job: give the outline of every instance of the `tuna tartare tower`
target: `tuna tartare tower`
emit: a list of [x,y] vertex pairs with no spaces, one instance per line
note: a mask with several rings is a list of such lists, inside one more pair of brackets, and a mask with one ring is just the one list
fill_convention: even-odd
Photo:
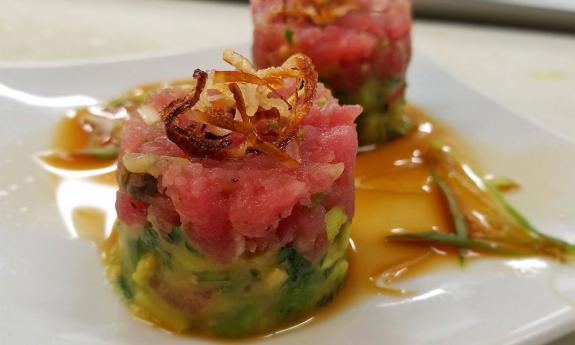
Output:
[[320,77],[342,103],[359,104],[364,108],[364,112],[358,119],[359,144],[364,146],[384,142],[406,133],[412,127],[409,119],[403,111],[404,93],[406,86],[405,75],[411,54],[410,30],[411,26],[411,9],[409,0],[251,0],[251,4],[255,29],[253,49],[255,64],[260,67],[279,65],[291,54],[300,52],[310,56],[318,71]]
[[357,147],[357,139],[354,121],[361,111],[361,106],[340,106],[329,90],[317,82],[317,74],[309,58],[300,54],[290,56],[281,67],[257,70],[244,57],[227,50],[223,58],[237,70],[205,72],[197,69],[189,85],[177,84],[150,95],[144,105],[131,114],[121,140],[117,177],[120,186],[117,196],[118,223],[105,258],[110,278],[120,290],[133,314],[176,332],[197,332],[230,337],[243,336],[266,331],[330,302],[344,282],[348,267],[346,251],[354,205],[353,169]]

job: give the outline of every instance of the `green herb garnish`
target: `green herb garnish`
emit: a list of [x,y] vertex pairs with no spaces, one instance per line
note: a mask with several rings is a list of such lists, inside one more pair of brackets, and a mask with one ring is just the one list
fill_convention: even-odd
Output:
[[190,244],[187,241],[185,244],[185,248],[192,254],[196,256],[203,257],[203,255],[200,251],[195,248]]
[[[460,210],[454,195],[448,185],[437,173],[433,166],[430,170],[431,175],[434,181],[437,185],[445,198],[448,204],[449,212],[452,218],[455,229],[456,236],[459,240],[464,241],[468,240],[468,231],[466,223],[463,215]],[[459,260],[462,265],[464,261],[464,249],[460,246],[458,252]]]
[[157,249],[158,247],[159,234],[152,228],[145,228],[140,238],[139,237],[139,242],[142,247],[149,250]]
[[128,281],[124,275],[119,275],[117,278],[116,283],[122,294],[127,301],[131,301],[133,297],[133,293],[131,289]]
[[476,239],[462,238],[454,234],[440,232],[438,231],[427,231],[427,232],[396,234],[385,237],[390,241],[413,242],[433,242],[449,245],[461,249],[471,249],[480,250],[497,254],[506,255],[529,255],[537,253],[533,250],[526,250],[512,247],[507,244],[480,239]]
[[286,40],[289,44],[291,44],[293,43],[293,39],[294,33],[293,31],[289,29],[285,29],[284,32],[284,36]]
[[312,208],[315,207],[324,203],[326,198],[326,194],[324,193],[315,193],[317,194],[313,194],[311,198],[311,205],[308,207]]
[[[561,261],[575,261],[575,245],[543,233],[532,225],[525,216],[508,203],[500,191],[500,186],[490,181],[483,179],[468,166],[461,163],[454,154],[440,145],[431,145],[429,153],[432,167],[430,172],[433,179],[446,199],[455,229],[454,233],[447,233],[436,231],[430,231],[418,233],[396,234],[386,237],[392,241],[420,243],[439,243],[452,246],[458,249],[460,260],[462,259],[462,250],[468,249],[506,255],[545,255]],[[478,224],[481,237],[475,237],[466,221],[464,210],[469,207],[464,206],[465,200],[456,200],[453,188],[463,188],[469,190],[475,195],[481,198],[483,204],[490,210],[499,214],[497,227],[491,227]],[[525,239],[501,238],[506,233],[497,233],[500,228],[508,232],[513,231],[512,237],[518,235]],[[452,181],[450,187],[446,180]],[[442,175],[439,172],[450,172]],[[439,166],[444,166],[440,171]]]
[[282,247],[278,256],[279,261],[285,269],[289,276],[289,280],[295,281],[304,280],[308,275],[312,273],[313,269],[311,263],[300,254],[296,249],[291,246]]
[[184,236],[180,228],[178,227],[173,227],[171,231],[168,234],[166,239],[167,241],[168,242],[172,244],[179,244],[183,238]]
[[154,252],[158,254],[161,260],[162,265],[170,269],[172,268],[172,253],[169,252],[161,248],[160,243],[160,235],[151,227],[147,227],[149,228],[145,228],[141,236],[139,237],[138,242],[139,251],[144,252],[149,251]]
[[109,159],[116,158],[119,153],[119,148],[115,146],[113,147],[87,147],[71,152],[72,154],[77,155],[87,155],[97,159]]
[[511,205],[507,201],[499,191],[487,181],[483,181],[487,189],[493,197],[503,208],[512,219],[519,225],[533,235],[551,243],[552,244],[559,247],[565,251],[566,259],[567,261],[571,261],[575,260],[575,245],[565,241],[546,234],[534,227],[527,219],[524,215],[523,215]]
[[313,268],[311,263],[299,253],[296,249],[291,246],[286,246],[281,248],[278,256],[278,260],[283,268],[288,274],[288,278],[283,287],[284,294],[278,305],[278,312],[286,317],[294,315],[306,309],[314,294],[315,287],[312,282],[313,274]]

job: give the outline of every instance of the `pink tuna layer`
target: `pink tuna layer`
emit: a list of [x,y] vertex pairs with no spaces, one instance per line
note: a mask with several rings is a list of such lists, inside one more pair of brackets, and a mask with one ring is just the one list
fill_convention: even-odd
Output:
[[[361,7],[324,26],[315,25],[309,21],[298,22],[277,14],[277,9],[281,8],[283,0],[252,0],[252,10],[255,29],[253,49],[254,59],[258,67],[267,67],[281,64],[288,56],[295,52],[303,52],[312,59],[320,75],[332,90],[339,92],[351,92],[360,87],[366,79],[373,76],[383,79],[391,76],[401,77],[405,74],[411,55],[410,31],[412,22],[410,2],[406,0],[385,0],[357,1]],[[287,42],[285,33],[287,29],[293,32],[292,43]]]
[[[259,252],[274,246],[292,243],[312,260],[321,256],[326,248],[324,215],[327,209],[336,206],[342,206],[351,219],[354,211],[353,169],[357,147],[357,140],[354,121],[361,111],[360,106],[339,106],[324,87],[320,86],[317,98],[327,99],[328,103],[313,106],[301,129],[301,143],[302,164],[296,168],[288,168],[270,157],[263,155],[218,161],[194,158],[175,161],[167,157],[187,157],[176,145],[167,139],[163,127],[158,124],[148,127],[138,115],[133,115],[127,125],[121,146],[121,157],[128,152],[150,153],[160,156],[156,166],[160,173],[157,188],[163,194],[145,202],[133,198],[125,191],[119,190],[116,206],[120,220],[130,226],[150,222],[159,230],[168,231],[175,225],[182,225],[192,244],[205,254],[223,261],[229,260],[245,252]],[[318,205],[312,205],[312,199],[320,193],[324,195],[324,201]],[[342,164],[345,170],[340,175]]]

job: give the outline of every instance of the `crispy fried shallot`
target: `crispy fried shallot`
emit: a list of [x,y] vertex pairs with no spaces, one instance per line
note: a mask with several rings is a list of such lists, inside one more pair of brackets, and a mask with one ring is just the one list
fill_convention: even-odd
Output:
[[208,76],[206,72],[196,69],[193,75],[197,82],[194,93],[183,98],[174,100],[163,109],[160,115],[166,129],[167,137],[185,152],[192,156],[199,157],[217,156],[223,150],[232,143],[225,137],[219,137],[212,135],[205,131],[206,125],[197,122],[193,122],[184,128],[177,124],[176,121],[180,115],[192,107],[199,101],[201,94],[205,87]]
[[326,25],[330,23],[352,11],[357,10],[359,6],[357,1],[345,0],[296,0],[287,2],[283,0],[283,5],[280,14],[286,18],[291,18],[297,21],[303,21],[308,20],[317,25]]
[[168,104],[160,113],[160,117],[165,127],[167,137],[191,157],[220,159],[257,154],[264,154],[275,158],[287,166],[294,167],[300,163],[299,149],[295,140],[302,122],[312,106],[317,84],[317,73],[311,61],[307,56],[300,54],[293,55],[280,67],[256,70],[249,60],[237,53],[227,50],[224,54],[224,60],[236,68],[236,71],[214,71],[209,74],[197,69],[193,76],[196,82],[193,92]]

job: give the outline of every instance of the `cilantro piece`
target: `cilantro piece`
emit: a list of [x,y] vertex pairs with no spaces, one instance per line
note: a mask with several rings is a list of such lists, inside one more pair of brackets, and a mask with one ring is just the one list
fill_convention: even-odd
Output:
[[[430,171],[432,177],[434,181],[439,188],[444,197],[447,202],[450,214],[455,228],[456,236],[460,239],[464,241],[468,239],[468,235],[469,231],[462,212],[453,193],[446,182],[437,174],[435,168],[431,168]],[[458,255],[460,260],[460,263],[463,264],[465,254],[464,249],[460,247],[458,251]]]
[[316,289],[313,279],[313,268],[311,263],[306,259],[294,248],[290,246],[286,246],[281,248],[278,258],[280,263],[288,274],[288,278],[283,289],[284,293],[278,305],[279,312],[286,317],[291,317],[306,309],[311,304]]
[[172,244],[179,244],[183,238],[185,236],[179,227],[173,227],[170,233],[168,233],[166,241]]
[[139,239],[139,242],[140,246],[146,249],[151,250],[157,249],[159,245],[158,240],[159,242],[159,237],[158,233],[151,228],[145,228],[143,232],[143,233]]
[[306,259],[294,248],[290,246],[286,246],[281,248],[279,255],[279,260],[282,265],[285,269],[289,276],[289,280],[296,282],[303,280],[312,273],[312,264]]
[[86,147],[76,151],[73,151],[72,154],[81,155],[85,155],[90,156],[96,159],[103,159],[101,160],[116,158],[119,153],[119,147],[114,146],[112,147],[96,147]]
[[317,194],[313,194],[311,198],[311,204],[309,207],[311,208],[316,206],[321,205],[325,202],[326,196],[326,194],[324,193],[315,193]]
[[285,29],[284,34],[284,36],[286,40],[289,44],[291,44],[293,43],[293,39],[294,33],[292,30],[288,28],[289,29]]
[[118,276],[116,281],[117,285],[121,292],[123,296],[126,300],[131,301],[133,297],[133,293],[131,289],[128,281],[124,275],[119,275],[121,276]]
[[519,256],[524,255],[531,255],[537,252],[533,250],[527,250],[516,248],[504,243],[480,239],[472,239],[459,237],[455,234],[445,233],[437,231],[428,231],[425,232],[397,234],[386,236],[387,239],[392,241],[407,242],[431,242],[440,243],[452,246],[459,249],[474,249],[504,255],[515,255]]
[[199,257],[203,257],[203,254],[195,248],[190,244],[186,242],[185,245],[186,249],[192,254]]

